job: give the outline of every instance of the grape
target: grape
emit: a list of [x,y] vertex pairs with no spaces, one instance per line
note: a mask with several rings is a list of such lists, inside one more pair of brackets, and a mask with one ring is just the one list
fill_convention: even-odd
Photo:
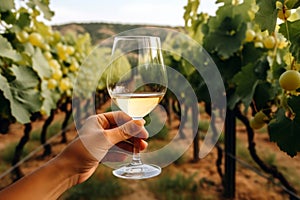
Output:
[[34,46],[40,47],[42,48],[44,44],[43,45],[43,40],[42,36],[38,33],[36,32],[34,32],[30,34],[28,40],[29,38],[29,42]]
[[70,55],[74,54],[75,50],[73,46],[67,46],[66,49],[66,53]]
[[265,47],[265,48],[270,49],[274,48],[276,41],[275,42],[275,37],[273,36],[268,36],[264,39],[263,43]]
[[65,67],[65,68],[62,69],[63,73],[63,74],[67,75],[69,73],[69,69]]
[[28,41],[29,35],[26,31],[22,30],[24,31],[21,31],[17,33],[16,32],[16,36],[19,42],[24,43]]
[[267,118],[266,114],[264,112],[260,111],[256,113],[254,117],[254,120],[258,122],[259,123],[265,123],[265,121]]
[[69,90],[71,85],[69,79],[68,78],[64,78],[60,81],[59,86],[60,90],[63,92],[68,90],[68,88]]
[[54,79],[50,79],[49,78],[48,83],[47,85],[48,89],[52,90],[52,89],[56,88],[57,84],[57,81]]
[[281,74],[281,75],[279,79],[279,83],[280,85],[284,90],[291,91],[298,89],[300,86],[300,73],[298,71],[292,70],[288,70]]
[[42,106],[40,110],[41,115],[47,115],[47,113],[46,109]]
[[262,34],[261,33],[257,33],[255,36],[254,41],[257,42],[262,42],[263,38]]
[[262,128],[265,124],[263,123],[259,123],[254,120],[254,118],[250,120],[250,127],[253,129],[258,129]]
[[70,66],[70,71],[74,72],[78,71],[79,67],[79,65],[77,61],[75,60],[73,60]]
[[57,69],[57,70],[61,68],[61,67],[57,60],[52,59],[48,61],[50,66],[53,70]]
[[62,43],[58,43],[56,46],[57,52],[58,55],[61,60],[65,61],[67,58],[68,57],[67,52],[67,46],[63,45]]
[[276,1],[276,9],[282,9],[283,7],[283,6],[282,2],[278,1]]
[[47,51],[45,51],[44,54],[45,58],[50,62],[51,58],[52,60],[52,56],[51,52]]
[[52,74],[52,78],[56,80],[60,80],[61,79],[63,74],[61,70],[59,69],[54,69]]
[[252,42],[254,39],[256,34],[255,31],[248,29],[246,32],[246,36],[245,41],[248,42]]
[[48,51],[52,50],[51,49],[49,44],[45,43],[42,45],[43,50]]
[[260,111],[256,113],[254,117],[254,119],[253,117],[250,121],[250,124],[251,128],[255,129],[259,129],[263,127],[265,124],[266,119],[267,121],[267,116],[261,111]]

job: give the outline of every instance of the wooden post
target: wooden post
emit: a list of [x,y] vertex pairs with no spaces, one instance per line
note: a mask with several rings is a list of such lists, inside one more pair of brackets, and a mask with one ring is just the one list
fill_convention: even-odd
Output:
[[236,154],[236,121],[235,114],[233,110],[227,109],[227,112],[225,122],[225,170],[223,183],[224,187],[224,196],[227,198],[234,198],[235,196],[235,178],[236,166],[236,162],[234,158]]

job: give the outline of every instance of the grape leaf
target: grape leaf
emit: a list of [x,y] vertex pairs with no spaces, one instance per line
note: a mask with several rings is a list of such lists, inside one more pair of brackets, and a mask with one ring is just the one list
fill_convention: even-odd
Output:
[[272,87],[271,83],[264,81],[266,82],[259,83],[256,88],[255,91],[253,99],[254,99],[255,105],[258,111],[266,107],[267,103],[268,102],[274,99],[276,94],[276,89],[273,87]]
[[10,11],[5,11],[7,12],[2,12],[1,14],[1,18],[4,22],[5,20],[5,23],[10,24],[14,24],[16,22],[16,18],[15,13],[14,13]]
[[[272,120],[269,124],[268,126],[268,130],[270,138],[270,141],[276,142],[280,149],[285,152],[292,157],[296,155],[300,150],[300,120],[299,122],[300,117],[298,117],[293,120],[289,118],[286,117],[284,109],[279,109],[277,113],[276,114],[276,119]],[[298,102],[299,104],[299,99]]]
[[251,63],[241,68],[243,69],[235,75],[232,82],[236,83],[236,89],[235,93],[234,98],[230,99],[228,103],[231,108],[233,108],[238,101],[242,101],[245,105],[247,109],[252,100],[256,87],[259,82],[257,78],[254,73],[254,65]]
[[50,20],[54,16],[54,12],[50,10],[49,5],[49,0],[30,0],[27,4],[30,8],[34,8],[36,5],[43,14],[45,19]]
[[29,13],[20,13],[20,14],[17,21],[16,25],[22,29],[30,25],[31,21]]
[[32,62],[33,68],[38,74],[40,78],[44,78],[42,77],[49,78],[51,75],[51,69],[46,59],[39,48],[36,48],[34,54],[32,58]]
[[[293,55],[298,62],[300,61],[300,54],[299,56],[300,48],[300,20],[296,20],[298,21],[292,21],[294,22],[287,21],[287,26],[286,28],[286,24],[281,24],[280,27],[279,32],[283,34],[286,38],[289,38],[291,43],[290,50]],[[289,30],[288,32],[286,31]]]
[[218,52],[218,55],[226,59],[231,56],[240,49],[242,43],[245,37],[245,33],[247,28],[247,26],[240,15],[236,15],[234,18],[226,17],[224,19],[214,18],[210,18],[209,23],[210,33],[205,36],[204,44],[203,45],[207,51],[212,52]]
[[259,7],[259,9],[257,13],[256,12],[255,20],[260,26],[262,30],[262,31],[267,30],[271,33],[274,32],[276,26],[277,18],[276,0],[256,0],[257,4]]
[[46,81],[42,81],[42,87],[41,85],[42,90],[41,95],[43,98],[43,104],[42,106],[47,116],[49,116],[52,109],[58,108],[57,107],[57,103],[58,101],[61,97],[61,95],[59,91],[49,90],[47,86],[47,82]]
[[289,97],[287,102],[290,107],[293,111],[295,115],[295,120],[299,122],[300,122],[299,119],[300,121],[300,96],[293,96]]
[[288,9],[295,9],[299,7],[300,5],[300,0],[287,0],[285,1],[285,5],[286,5]]
[[41,97],[38,90],[36,89],[39,83],[38,78],[35,72],[31,68],[27,67],[21,67],[12,66],[11,70],[15,76],[15,80],[8,82],[6,78],[0,75],[0,87],[6,99],[8,99],[10,103],[11,113],[16,119],[19,123],[29,123],[30,121],[31,114],[40,110],[41,104]]
[[0,9],[1,12],[9,11],[15,8],[15,5],[14,0],[0,0],[0,6],[1,4]]
[[13,48],[7,39],[1,35],[0,36],[0,57],[3,57],[11,59],[16,62],[20,61],[21,57],[19,53],[13,49]]

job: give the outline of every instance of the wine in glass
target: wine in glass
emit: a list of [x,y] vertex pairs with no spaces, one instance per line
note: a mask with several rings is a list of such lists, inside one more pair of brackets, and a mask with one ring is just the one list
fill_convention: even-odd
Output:
[[[138,120],[143,118],[157,106],[163,97],[167,89],[167,80],[166,67],[164,66],[161,48],[160,39],[159,37],[149,36],[116,36],[114,40],[112,51],[111,60],[109,67],[109,72],[107,76],[107,89],[112,99],[119,108],[130,116],[134,120]],[[142,179],[157,176],[161,171],[161,167],[151,164],[144,164],[141,160],[139,150],[139,146],[135,146],[140,142],[134,142],[134,146],[132,162],[130,164],[114,170],[113,174],[118,177],[128,179]],[[139,138],[134,138],[135,141],[139,141]]]

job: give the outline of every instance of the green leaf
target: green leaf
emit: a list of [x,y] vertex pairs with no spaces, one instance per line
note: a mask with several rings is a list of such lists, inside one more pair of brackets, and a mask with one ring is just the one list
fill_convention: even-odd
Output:
[[260,26],[262,30],[262,31],[267,30],[271,33],[274,32],[276,25],[277,20],[277,16],[276,1],[278,0],[257,0],[257,4],[259,7],[259,9],[257,13],[256,12],[255,20]]
[[257,78],[262,80],[266,80],[268,71],[270,69],[269,62],[268,62],[266,57],[262,57],[261,59],[257,60],[257,62],[255,62],[254,67],[255,65],[254,70],[254,72]]
[[243,45],[242,54],[242,58],[243,65],[246,65],[248,63],[254,63],[261,58],[262,55],[264,54],[265,50],[261,48],[256,48],[254,45],[254,43],[246,43]]
[[6,11],[6,12],[1,13],[1,18],[4,22],[5,20],[5,23],[10,24],[14,24],[16,22],[16,18],[15,13],[14,13],[10,11]]
[[40,11],[42,11],[43,14],[45,19],[50,20],[52,20],[50,19],[54,16],[54,12],[50,10],[49,5],[49,1],[41,0],[31,0],[33,3],[34,4],[38,7]]
[[36,48],[33,56],[32,61],[33,68],[38,74],[40,78],[50,78],[51,74],[51,69],[46,59],[39,48]]
[[268,126],[268,131],[270,136],[270,140],[277,143],[277,144],[281,150],[285,152],[292,157],[296,155],[300,150],[300,123],[299,118],[293,120],[289,118],[286,117],[284,109],[279,109],[277,113],[276,114],[276,119],[272,120]]
[[20,15],[17,21],[16,25],[20,28],[22,29],[28,26],[30,26],[31,20],[29,13],[20,13]]
[[42,90],[41,95],[43,98],[43,104],[42,106],[47,115],[49,116],[52,109],[56,109],[57,107],[57,103],[61,96],[60,92],[56,90],[49,90],[47,86],[47,82],[43,81],[42,84]]
[[287,102],[290,107],[293,111],[295,115],[295,120],[300,120],[300,96],[292,96],[290,97],[289,97]]
[[0,57],[3,57],[11,59],[16,62],[18,62],[21,58],[21,57],[17,51],[15,51],[7,39],[1,35],[0,36]]
[[286,5],[288,9],[295,9],[299,7],[300,5],[300,0],[287,0],[285,1],[285,5]]
[[[253,64],[249,64],[245,66],[243,66],[241,71],[236,74],[233,79],[233,82],[237,84],[235,93],[245,105],[247,109],[253,98],[254,93],[257,85],[259,82],[259,81],[255,75],[254,72],[254,66]],[[238,103],[236,102],[231,102],[234,103]],[[230,105],[233,106],[235,105]]]
[[211,20],[209,20],[210,29],[210,33],[205,37],[204,42],[204,48],[211,52],[217,52],[219,56],[223,57],[225,59],[231,56],[236,52],[239,51],[243,41],[245,37],[245,34],[247,27],[246,23],[243,20],[241,16],[238,15],[233,18],[227,17],[225,17],[222,21],[218,21],[221,19],[215,18],[211,18]]
[[12,66],[11,70],[15,76],[15,80],[8,82],[6,78],[0,75],[0,87],[6,99],[8,99],[10,103],[11,112],[17,121],[24,124],[30,122],[30,118],[32,113],[39,111],[41,106],[41,98],[40,93],[37,88],[39,83],[38,78],[35,72],[31,68],[27,67],[21,67]]
[[[296,20],[298,21],[292,21],[294,22],[287,21],[287,26],[286,28],[286,24],[281,24],[280,27],[279,32],[283,34],[286,38],[289,38],[291,43],[290,50],[293,55],[298,62],[300,61],[300,54],[299,56],[300,50],[300,20]],[[287,32],[287,30],[288,28],[289,32]]]
[[15,8],[15,5],[14,0],[0,0],[0,6],[1,4],[0,9],[1,12],[9,11]]
[[257,110],[260,110],[266,107],[268,102],[274,99],[276,94],[276,89],[272,87],[272,85],[268,82],[263,82],[258,84],[255,90],[254,97],[253,97]]

